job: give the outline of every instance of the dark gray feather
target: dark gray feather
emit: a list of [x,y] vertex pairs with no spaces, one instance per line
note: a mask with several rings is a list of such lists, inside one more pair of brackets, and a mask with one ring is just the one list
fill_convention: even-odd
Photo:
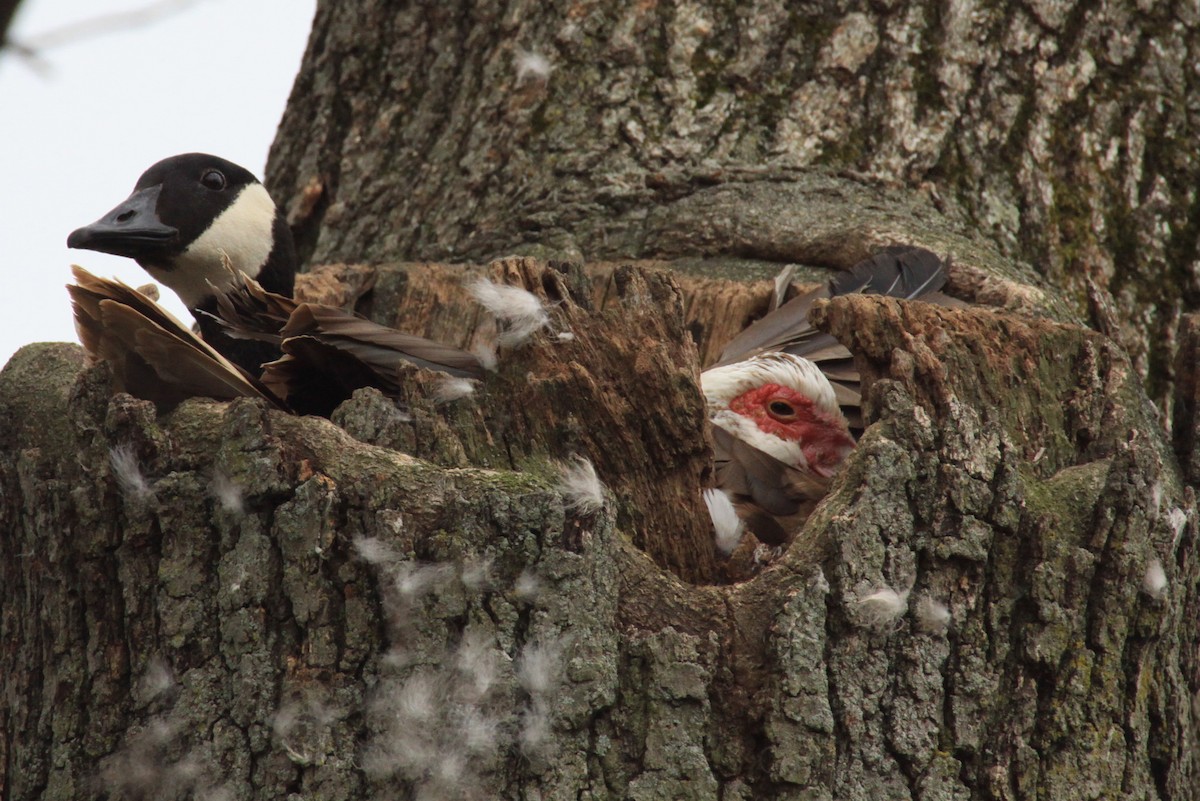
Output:
[[815,329],[808,320],[814,300],[850,294],[881,294],[904,299],[918,299],[940,290],[948,278],[946,262],[929,250],[909,246],[887,247],[848,271],[830,278],[825,285],[793,299],[749,326],[727,344],[715,366],[734,363],[766,351],[784,351],[820,362],[826,350],[838,346],[833,337]]
[[813,473],[795,468],[750,445],[721,428],[713,426],[715,484],[728,494],[748,529],[760,540],[770,545],[779,545],[785,542],[827,492],[830,481]]
[[764,352],[781,351],[804,357],[817,364],[831,381],[839,404],[852,429],[862,430],[860,378],[849,351],[832,336],[813,327],[808,318],[815,300],[851,294],[880,294],[905,299],[919,299],[951,305],[957,303],[940,292],[948,277],[947,263],[931,251],[911,246],[894,246],[885,248],[852,268],[829,279],[823,286],[793,299],[749,326],[727,344],[715,366],[734,363]]

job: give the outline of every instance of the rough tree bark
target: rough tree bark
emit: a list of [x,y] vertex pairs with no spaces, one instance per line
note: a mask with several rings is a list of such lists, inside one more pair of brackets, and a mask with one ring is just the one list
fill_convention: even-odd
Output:
[[[879,4],[863,11],[830,4],[412,2],[320,2],[309,49],[273,151],[268,178],[313,262],[368,262],[376,284],[359,308],[384,322],[465,345],[495,337],[494,326],[466,299],[460,282],[479,273],[525,286],[554,304],[552,329],[524,348],[502,351],[498,370],[469,398],[447,401],[440,378],[415,373],[402,405],[362,391],[328,422],[197,399],[159,417],[148,403],[110,394],[104,368],[85,370],[74,346],[30,346],[0,373],[0,788],[5,799],[128,798],[780,798],[1200,798],[1200,563],[1196,543],[1200,321],[1179,314],[1196,305],[1196,133],[1189,98],[1197,23],[1185,3]],[[869,427],[831,494],[793,544],[757,576],[731,583],[713,554],[698,493],[708,468],[697,368],[766,303],[771,274],[793,262],[814,279],[895,241],[921,244],[953,257],[952,292],[975,305],[961,311],[861,297],[821,305],[816,321],[851,347],[866,378]],[[607,489],[598,510],[564,487],[556,461],[588,454]]]
[[[1026,261],[1082,307],[1088,278],[1115,296],[1124,343],[1158,400],[1168,395],[1173,336],[1181,310],[1200,305],[1198,263],[1196,116],[1197,7],[1191,2],[882,3],[866,9],[819,2],[446,2],[321,4],[311,45],[273,153],[269,184],[294,198],[293,216],[317,260],[387,260],[401,257],[485,259],[531,243],[596,258],[720,253],[810,262],[841,248],[854,218],[840,213],[818,228],[790,226],[793,170],[818,167],[870,177],[845,189],[873,195],[881,184],[924,194],[949,217],[1007,257]],[[547,82],[518,70],[521,53],[543,54],[553,69]],[[896,198],[854,204],[860,211],[895,212]]]

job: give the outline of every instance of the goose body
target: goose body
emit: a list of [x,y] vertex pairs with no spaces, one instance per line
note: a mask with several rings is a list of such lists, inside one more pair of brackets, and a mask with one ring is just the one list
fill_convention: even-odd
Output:
[[[217,369],[208,350],[200,349],[184,359],[180,348],[195,348],[198,341],[221,357],[220,369],[236,368],[254,386],[254,394],[267,393],[278,405],[303,413],[328,414],[355,389],[364,386],[393,387],[400,364],[412,363],[461,377],[480,377],[484,371],[477,358],[465,351],[386,328],[335,307],[297,302],[292,297],[298,262],[292,237],[284,215],[252,172],[218,156],[191,152],[158,161],[140,176],[131,195],[98,220],[69,234],[68,247],[93,250],[131,258],[180,297],[196,320],[202,340],[182,335],[146,304],[157,305],[123,284],[99,279],[76,267],[77,286],[71,288],[80,336],[89,353],[117,364],[142,366],[118,380],[128,392],[167,399],[180,393],[147,382],[176,382],[177,388],[195,386],[183,369]],[[107,326],[120,317],[120,332]],[[139,324],[150,334],[134,335]],[[172,333],[164,340],[158,332],[169,329]],[[146,343],[152,341],[161,346],[152,351]],[[118,359],[122,347],[133,351]],[[245,386],[232,380],[225,386]]]

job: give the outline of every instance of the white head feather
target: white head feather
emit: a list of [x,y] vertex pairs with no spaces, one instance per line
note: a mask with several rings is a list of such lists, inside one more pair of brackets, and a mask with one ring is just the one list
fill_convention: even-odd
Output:
[[735,436],[785,463],[800,467],[808,465],[800,444],[764,433],[751,419],[729,409],[731,401],[749,390],[768,384],[775,384],[790,388],[811,399],[818,410],[840,419],[841,414],[832,385],[815,364],[805,358],[781,352],[767,352],[740,362],[710,369],[701,374],[701,383],[711,421]]
[[782,352],[767,352],[743,361],[706,370],[701,374],[701,383],[710,413],[727,408],[731,401],[748,390],[767,384],[776,384],[791,388],[811,399],[819,410],[832,414],[840,413],[833,388],[829,381],[814,363],[805,358]]

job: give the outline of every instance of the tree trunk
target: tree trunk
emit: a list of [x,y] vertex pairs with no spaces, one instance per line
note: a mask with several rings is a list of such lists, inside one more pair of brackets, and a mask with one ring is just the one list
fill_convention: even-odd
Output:
[[[77,347],[31,345],[0,373],[0,788],[4,799],[145,798],[941,799],[1200,798],[1200,564],[1196,536],[1198,323],[1179,314],[1194,303],[1196,137],[1187,100],[1197,25],[1186,5],[881,5],[865,12],[818,4],[409,2],[320,2],[312,39],[273,152],[267,179],[313,262],[369,262],[375,285],[359,309],[402,329],[468,346],[495,339],[496,330],[460,286],[479,274],[526,287],[553,305],[551,327],[523,347],[501,348],[498,368],[472,396],[448,401],[442,379],[415,371],[400,403],[363,390],[327,421],[196,399],[161,417],[149,403],[110,393],[104,367],[84,369]],[[824,502],[784,553],[748,577],[715,556],[701,496],[709,461],[697,372],[736,330],[765,308],[774,272],[792,262],[814,281],[895,241],[920,244],[952,257],[951,292],[973,305],[959,310],[862,296],[819,304],[814,318],[855,352],[870,426]],[[606,490],[597,508],[563,482],[574,455],[588,456]],[[1174,414],[1171,443],[1150,396]]]
[[[1115,298],[1124,342],[1157,401],[1168,396],[1172,350],[1180,309],[1200,305],[1200,280],[1195,269],[1200,223],[1192,187],[1200,183],[1194,89],[1200,15],[1192,2],[882,4],[864,12],[826,3],[464,2],[390,2],[320,3],[311,44],[272,154],[268,184],[292,202],[293,219],[315,261],[427,258],[483,259],[533,246],[595,258],[721,254],[840,264],[837,255],[873,247],[855,229],[862,218],[890,219],[921,199],[941,210],[888,226],[885,234],[949,247],[939,217],[1010,259],[1025,260],[1082,309],[1089,278]],[[843,177],[817,189],[820,205],[833,204],[816,225],[792,219],[795,205],[813,201],[788,186],[815,168]],[[546,81],[530,68],[528,54],[544,55],[551,69]]]

